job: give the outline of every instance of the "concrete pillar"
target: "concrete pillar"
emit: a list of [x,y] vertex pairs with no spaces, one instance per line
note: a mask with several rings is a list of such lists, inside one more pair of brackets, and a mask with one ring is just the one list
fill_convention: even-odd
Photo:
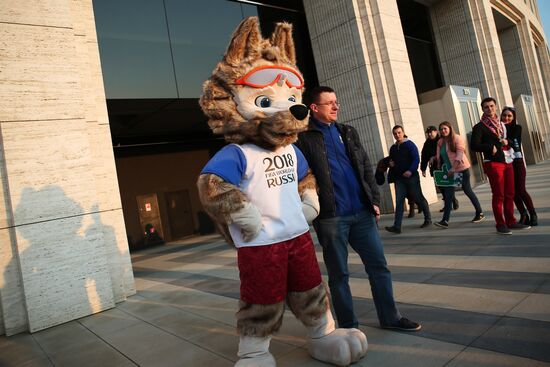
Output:
[[500,43],[501,47],[511,94],[514,101],[521,94],[531,95],[532,93],[529,82],[529,78],[522,53],[522,49],[521,44],[516,26],[512,26],[498,33]]
[[[327,2],[303,0],[320,84],[330,86],[336,90],[342,106],[338,122],[353,125],[358,131],[362,141],[373,164],[388,154],[389,148],[394,142],[391,129],[395,124],[404,125],[407,134],[417,145],[420,151],[425,140],[421,116],[396,1],[376,0],[338,0]],[[382,212],[394,211],[389,185],[382,186]],[[423,179],[423,190],[429,202],[437,200],[432,179]]]
[[445,85],[460,85],[468,87],[476,87],[481,91],[482,97],[492,96],[498,101],[500,105],[513,103],[492,11],[490,1],[468,0],[443,0],[431,6],[431,14],[433,29],[444,79]]
[[80,1],[64,0],[33,1],[29,0],[4,0],[0,9],[0,132],[0,301],[1,307],[0,332],[9,335],[24,331],[36,331],[110,308],[135,292],[112,149],[91,0]]
[[530,93],[533,97],[537,117],[537,121],[540,131],[543,135],[547,151],[550,151],[550,113],[548,97],[543,80],[542,68],[539,65],[539,61],[535,47],[535,42],[530,24],[526,18],[522,18],[517,26],[522,56],[526,66],[528,80]]
[[550,57],[547,45],[544,42],[543,44],[535,47],[538,59],[540,69],[542,78],[544,85],[547,98],[550,104]]

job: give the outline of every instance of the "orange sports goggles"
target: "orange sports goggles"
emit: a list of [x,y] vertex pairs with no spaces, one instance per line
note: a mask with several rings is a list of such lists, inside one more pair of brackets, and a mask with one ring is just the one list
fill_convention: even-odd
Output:
[[302,77],[294,70],[288,67],[282,66],[260,66],[255,68],[254,68],[242,77],[236,80],[235,84],[240,85],[246,85],[255,88],[264,88],[275,84],[283,77],[286,84],[290,87],[294,87],[299,89],[303,88],[304,84]]

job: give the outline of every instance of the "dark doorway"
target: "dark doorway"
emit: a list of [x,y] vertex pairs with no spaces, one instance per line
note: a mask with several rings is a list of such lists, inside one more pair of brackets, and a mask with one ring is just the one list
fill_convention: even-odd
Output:
[[138,206],[139,218],[143,236],[143,246],[147,246],[162,243],[163,241],[163,234],[160,213],[157,197],[156,193],[150,194],[140,195],[136,197]]
[[194,230],[192,210],[188,190],[178,190],[180,191],[167,192],[165,193],[168,216],[172,237],[174,239],[185,237],[193,234]]
[[443,86],[439,61],[437,57],[430,16],[428,7],[413,0],[398,0],[397,3],[404,35],[417,95]]

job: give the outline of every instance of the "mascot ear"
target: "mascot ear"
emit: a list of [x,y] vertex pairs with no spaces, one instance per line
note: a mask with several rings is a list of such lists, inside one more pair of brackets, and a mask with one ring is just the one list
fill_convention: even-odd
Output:
[[285,56],[287,57],[291,64],[296,64],[295,48],[292,36],[292,24],[286,23],[277,23],[274,31],[271,37],[270,42],[273,46],[278,47]]
[[259,22],[257,17],[248,17],[239,24],[232,37],[231,41],[224,58],[225,62],[233,66],[237,66],[241,64],[242,60],[249,57],[254,58],[259,58],[261,54],[260,49],[262,38],[259,28]]

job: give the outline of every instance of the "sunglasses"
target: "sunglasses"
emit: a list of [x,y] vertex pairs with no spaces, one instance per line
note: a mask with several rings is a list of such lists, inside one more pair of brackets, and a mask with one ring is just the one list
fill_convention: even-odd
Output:
[[235,84],[240,85],[246,85],[255,88],[264,88],[273,85],[283,79],[286,84],[290,87],[294,87],[299,89],[303,88],[304,84],[302,77],[293,69],[283,66],[259,66],[250,71],[242,77],[236,80]]

